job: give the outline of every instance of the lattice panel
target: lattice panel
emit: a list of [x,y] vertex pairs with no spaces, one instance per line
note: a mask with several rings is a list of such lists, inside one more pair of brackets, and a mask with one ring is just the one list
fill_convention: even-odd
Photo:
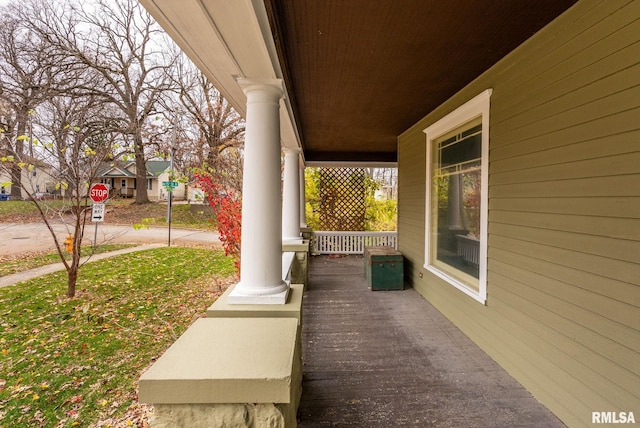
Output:
[[357,168],[320,168],[320,175],[319,192],[322,203],[319,214],[320,226],[321,230],[332,231],[364,231],[365,217],[365,173],[363,169]]

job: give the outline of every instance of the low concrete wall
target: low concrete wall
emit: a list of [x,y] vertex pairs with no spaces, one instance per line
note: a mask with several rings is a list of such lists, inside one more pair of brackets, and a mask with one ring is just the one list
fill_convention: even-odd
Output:
[[255,404],[216,404],[212,405],[194,404],[161,405],[155,404],[154,413],[153,428],[199,427],[274,427],[295,426],[295,413],[292,422],[288,422],[287,410],[285,405]]
[[154,404],[155,409],[152,427],[213,427],[217,426],[281,428],[296,426],[296,413],[301,393],[302,369],[300,350],[300,330],[297,318],[206,318],[198,320],[182,335],[140,379],[139,390],[139,402]]
[[284,241],[282,247],[284,252],[295,252],[295,257],[291,266],[290,280],[292,284],[302,284],[306,285],[308,282],[308,267],[309,261],[310,241],[307,239],[302,239],[298,241]]
[[139,402],[154,404],[153,428],[185,427],[196,428],[226,427],[277,428],[297,427],[296,415],[302,391],[301,333],[302,298],[308,273],[309,240],[284,242],[282,251],[295,253],[290,272],[290,289],[286,304],[228,304],[227,298],[235,286],[229,288],[207,311],[207,318],[198,320],[176,341],[139,380]]

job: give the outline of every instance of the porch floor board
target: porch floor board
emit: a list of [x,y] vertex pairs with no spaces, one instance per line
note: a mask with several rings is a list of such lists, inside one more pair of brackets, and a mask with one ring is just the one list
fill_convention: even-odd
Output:
[[367,288],[362,256],[339,257],[317,256],[310,261],[309,280],[303,303],[302,349],[303,359],[303,391],[298,414],[300,428],[339,426],[370,427],[564,427],[557,418],[412,288],[401,291],[371,291]]

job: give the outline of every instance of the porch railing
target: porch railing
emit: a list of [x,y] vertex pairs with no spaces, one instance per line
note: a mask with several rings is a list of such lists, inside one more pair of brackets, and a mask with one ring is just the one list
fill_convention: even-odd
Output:
[[393,231],[387,232],[351,231],[314,231],[312,238],[312,254],[363,254],[365,246],[390,246],[397,249],[397,232]]

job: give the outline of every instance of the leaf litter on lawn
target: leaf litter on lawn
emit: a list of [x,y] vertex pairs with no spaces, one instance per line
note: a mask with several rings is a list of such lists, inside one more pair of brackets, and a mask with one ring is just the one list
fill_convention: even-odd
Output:
[[80,272],[77,297],[70,299],[61,296],[66,292],[66,274],[60,272],[0,290],[0,427],[9,422],[12,427],[69,426],[145,426],[151,407],[137,404],[137,382],[140,375],[196,319],[204,315],[206,308],[236,279],[233,262],[221,252],[197,248],[170,247],[123,255],[84,266]]

